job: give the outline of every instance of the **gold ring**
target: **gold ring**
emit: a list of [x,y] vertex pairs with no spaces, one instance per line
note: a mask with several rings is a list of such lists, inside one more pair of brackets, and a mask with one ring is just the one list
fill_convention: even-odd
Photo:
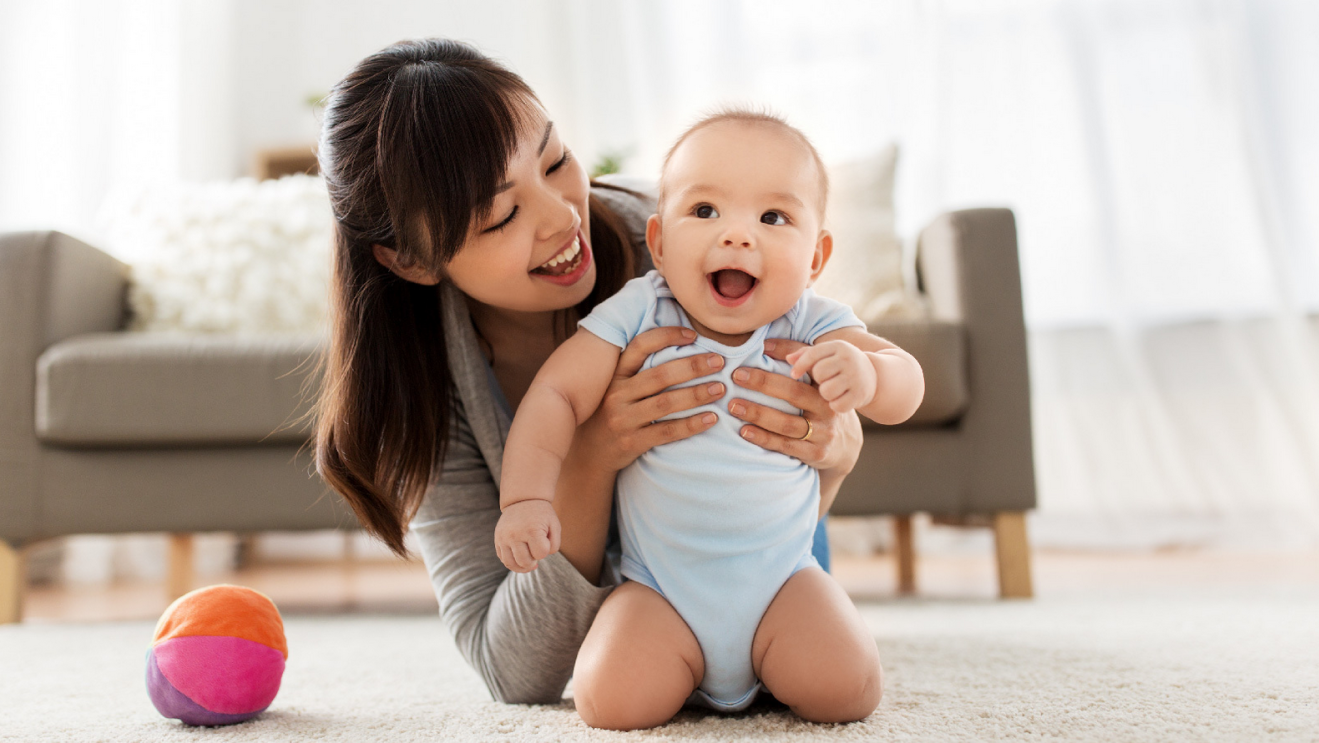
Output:
[[808,441],[813,432],[813,426],[810,420],[803,417],[803,419],[807,424],[807,432],[798,440],[804,441]]

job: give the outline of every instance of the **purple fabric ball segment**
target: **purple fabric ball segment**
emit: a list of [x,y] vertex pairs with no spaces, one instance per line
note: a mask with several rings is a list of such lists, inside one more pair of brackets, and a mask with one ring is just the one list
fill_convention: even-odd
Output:
[[253,589],[238,586],[218,585],[196,590],[176,600],[162,615],[147,655],[147,691],[156,709],[167,718],[178,719],[189,725],[227,725],[249,720],[265,710],[277,694],[287,658],[287,647],[282,620],[272,600]]

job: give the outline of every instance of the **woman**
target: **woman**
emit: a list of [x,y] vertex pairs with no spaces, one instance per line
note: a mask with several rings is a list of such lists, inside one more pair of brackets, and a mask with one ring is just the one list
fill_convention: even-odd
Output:
[[[337,225],[332,289],[333,323],[317,417],[318,471],[349,502],[366,529],[403,556],[406,528],[415,531],[445,619],[461,651],[499,701],[557,703],[585,636],[627,639],[627,618],[604,618],[593,627],[598,609],[619,578],[609,555],[614,475],[652,446],[699,434],[714,424],[713,414],[650,425],[657,418],[725,397],[727,390],[701,385],[661,392],[704,375],[724,361],[714,354],[638,372],[646,356],[663,347],[691,342],[679,328],[660,328],[637,338],[622,354],[618,370],[599,412],[580,427],[562,471],[554,503],[562,526],[561,550],[527,574],[511,573],[500,563],[493,545],[503,440],[516,407],[541,364],[593,306],[649,267],[642,232],[654,202],[628,191],[591,185],[533,93],[520,78],[466,45],[438,39],[395,44],[365,59],[333,90],[326,107],[320,155]],[[823,512],[860,451],[860,427],[856,415],[837,416],[811,387],[782,376],[755,373],[744,384],[806,410],[804,419],[730,397],[729,412],[747,422],[753,443],[799,458],[820,470]],[[784,341],[773,354],[781,358],[797,347]]]

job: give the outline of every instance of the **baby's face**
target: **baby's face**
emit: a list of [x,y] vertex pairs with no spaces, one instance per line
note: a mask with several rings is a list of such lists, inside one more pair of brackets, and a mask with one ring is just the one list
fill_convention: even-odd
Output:
[[699,332],[731,345],[742,343],[751,332],[788,312],[823,268],[831,249],[831,239],[821,226],[821,182],[814,159],[804,146],[787,133],[768,125],[721,121],[692,133],[673,154],[663,176],[663,205],[648,225],[647,240],[655,264]]

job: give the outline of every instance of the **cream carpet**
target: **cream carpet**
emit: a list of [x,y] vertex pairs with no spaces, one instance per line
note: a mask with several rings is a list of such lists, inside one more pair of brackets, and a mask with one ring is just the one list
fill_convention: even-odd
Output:
[[860,723],[822,726],[803,723],[782,707],[759,705],[736,717],[687,710],[661,729],[629,734],[589,730],[570,706],[529,707],[494,704],[458,654],[438,620],[428,616],[287,617],[290,658],[282,689],[271,708],[257,720],[225,728],[188,728],[157,716],[144,691],[144,663],[151,623],[33,624],[0,627],[0,740],[43,741],[223,740],[228,741],[401,741],[746,740],[832,740],[1319,741],[1319,592],[1303,596],[1089,599],[1040,599],[1030,602],[900,601],[862,605],[880,648],[886,673],[884,700],[876,713]]

